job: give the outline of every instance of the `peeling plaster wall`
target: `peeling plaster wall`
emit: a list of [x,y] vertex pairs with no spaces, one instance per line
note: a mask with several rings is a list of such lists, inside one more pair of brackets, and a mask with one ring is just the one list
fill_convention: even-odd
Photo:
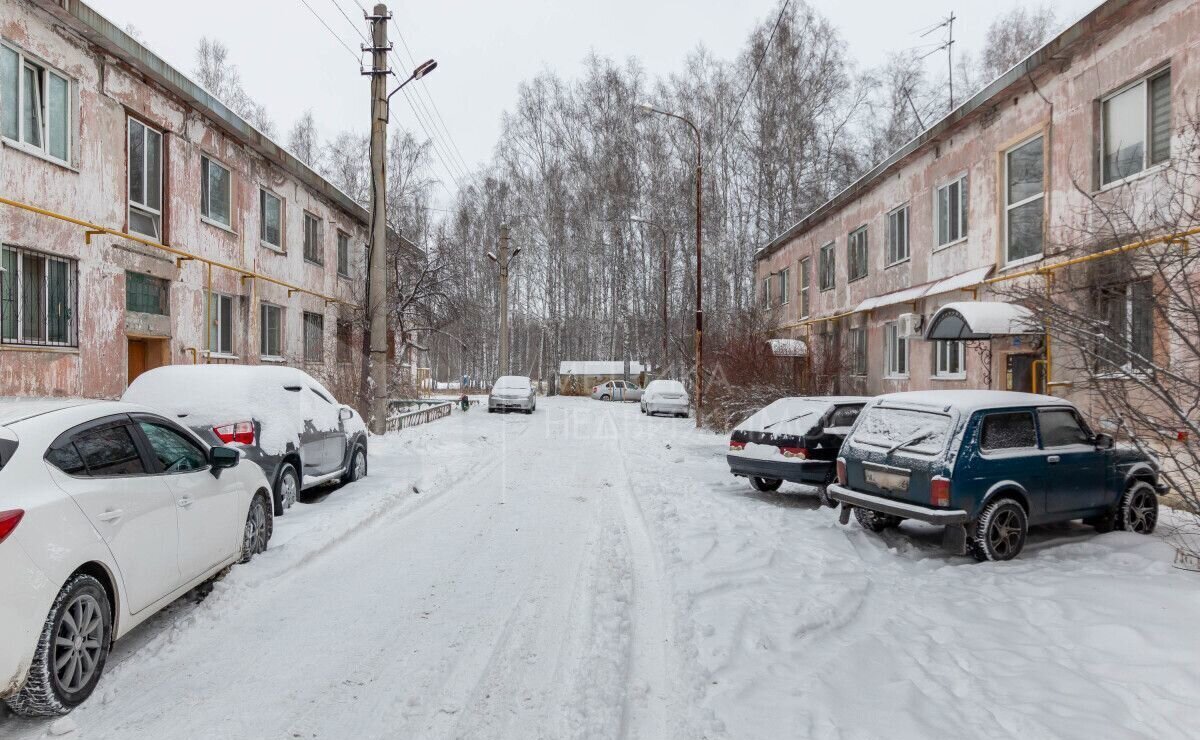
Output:
[[[1004,264],[1003,152],[1043,132],[1047,178],[1044,215],[1047,249],[1080,226],[1087,196],[1077,190],[1098,191],[1099,99],[1170,63],[1173,125],[1177,127],[1186,108],[1195,106],[1195,91],[1200,89],[1200,3],[1184,0],[1132,2],[1068,48],[1069,54],[1035,72],[1036,90],[1026,77],[1009,86],[939,138],[922,146],[877,179],[860,194],[756,263],[756,287],[760,293],[763,278],[790,266],[790,302],[769,309],[774,325],[784,327],[800,321],[800,259],[810,257],[810,317],[831,316],[853,310],[862,300],[980,267],[995,266],[995,276],[1037,266],[1034,262],[1007,271]],[[910,340],[909,378],[898,380],[884,378],[884,323],[914,308],[902,303],[847,320],[855,325],[864,320],[868,330],[868,377],[851,380],[845,391],[876,393],[935,388],[986,387],[984,362],[968,346],[966,380],[940,380],[933,377],[933,342]],[[969,238],[939,249],[935,247],[934,206],[935,189],[964,173],[969,176]],[[908,203],[910,260],[886,266],[887,213]],[[868,226],[868,275],[847,284],[847,234],[864,225]],[[818,289],[819,249],[832,241],[836,248],[836,288],[823,292]],[[1120,197],[1146,201],[1155,192],[1153,171],[1131,183],[1129,190],[1099,192],[1098,200]],[[992,388],[1004,388],[1005,355],[1012,349],[1011,339],[993,341]],[[959,292],[925,299],[916,310],[927,318],[950,300],[970,300],[970,293]],[[780,333],[803,338],[807,329],[795,326]],[[1056,362],[1054,376],[1059,381],[1069,371]]]
[[[235,265],[355,304],[364,303],[367,225],[303,183],[300,179],[231,136],[193,106],[150,81],[137,70],[100,49],[27,0],[0,0],[0,36],[10,45],[71,77],[75,102],[71,132],[74,143],[71,167],[30,154],[6,140],[0,143],[0,191],[6,197],[121,231],[127,229],[127,116],[135,116],[164,132],[164,243],[204,257]],[[0,204],[0,242],[78,260],[78,349],[15,348],[0,344],[0,395],[75,395],[116,398],[125,390],[127,373],[127,327],[149,327],[145,320],[126,321],[125,272],[139,272],[170,280],[168,327],[171,363],[205,361],[208,265],[194,260],[178,264],[168,252],[108,236],[98,236],[87,246],[82,227]],[[288,297],[286,288],[215,267],[211,271],[212,291],[235,296],[233,356],[219,361],[259,363],[259,300],[285,307],[284,354],[287,363],[304,369],[336,388],[357,379],[361,333],[355,333],[352,365],[336,363],[337,319],[350,319],[353,308],[301,293]],[[200,176],[202,155],[210,156],[232,171],[231,229],[200,220]],[[284,252],[259,244],[259,187],[269,189],[284,200]],[[302,313],[306,311],[324,314],[324,362],[307,364],[303,358]],[[304,260],[302,217],[306,210],[321,218],[323,267]],[[350,279],[337,276],[337,230],[351,235]]]

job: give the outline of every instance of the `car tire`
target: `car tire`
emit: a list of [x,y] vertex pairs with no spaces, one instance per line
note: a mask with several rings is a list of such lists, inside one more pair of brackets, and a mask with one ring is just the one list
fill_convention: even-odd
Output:
[[606,401],[610,400],[610,396],[606,394],[604,394],[600,396],[600,400],[605,401]]
[[342,478],[342,483],[346,484],[354,482],[366,477],[368,464],[366,452],[362,445],[356,444],[352,453],[350,464]]
[[863,528],[875,533],[880,533],[887,529],[896,527],[903,521],[903,517],[878,512],[861,507],[854,507],[854,514],[857,521]]
[[1023,550],[1028,530],[1028,518],[1024,508],[1013,498],[1002,498],[989,503],[978,519],[970,542],[972,553],[978,561],[1006,561],[1014,558]]
[[751,476],[749,479],[752,487],[759,492],[772,492],[778,490],[782,484],[782,480],[766,478],[755,476]]
[[294,466],[286,462],[282,467],[277,477],[274,494],[274,507],[276,516],[283,515],[295,502],[300,491],[300,480]]
[[1142,534],[1152,534],[1156,528],[1158,517],[1158,502],[1156,493],[1151,485],[1143,481],[1138,481],[1129,486],[1119,504],[1115,519],[1116,529]]
[[248,511],[244,532],[241,557],[239,563],[247,563],[256,555],[265,551],[273,529],[273,523],[269,505],[264,494],[260,493],[254,496]]
[[830,497],[828,490],[828,486],[834,483],[836,478],[836,468],[831,468],[827,473],[819,489],[818,494],[821,504],[830,508],[836,508],[838,503]]
[[[105,589],[95,577],[80,573],[71,577],[63,587],[51,606],[25,683],[21,691],[6,700],[10,710],[27,717],[63,715],[86,700],[93,692],[102,674],[112,639],[111,605]],[[66,646],[57,644],[61,639],[74,643]],[[78,628],[78,621],[86,621],[84,631]],[[60,660],[63,667],[54,669]]]

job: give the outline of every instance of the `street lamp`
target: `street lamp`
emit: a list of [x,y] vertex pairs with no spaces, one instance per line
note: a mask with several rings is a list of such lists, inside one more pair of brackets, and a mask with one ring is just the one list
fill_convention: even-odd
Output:
[[433,59],[429,59],[417,66],[406,80],[400,84],[388,94],[387,98],[390,103],[390,98],[409,83],[413,81],[419,80],[434,70],[439,64]]
[[696,270],[695,361],[696,427],[701,426],[701,414],[703,399],[703,323],[702,290],[702,168],[701,134],[693,122],[681,115],[663,110],[647,103],[639,103],[634,106],[644,112],[662,115],[682,121],[690,128],[695,138],[696,145],[695,178]]

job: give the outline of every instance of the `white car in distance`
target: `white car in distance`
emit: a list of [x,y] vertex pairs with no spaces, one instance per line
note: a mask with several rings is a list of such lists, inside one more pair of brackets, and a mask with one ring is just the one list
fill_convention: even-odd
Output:
[[258,465],[241,464],[241,454],[233,448],[208,445],[186,429],[144,407],[125,403],[79,400],[4,400],[0,400],[0,695],[15,713],[28,716],[65,714],[91,696],[101,676],[112,642],[182,595],[233,564],[265,550],[272,528],[269,484]]
[[488,413],[513,409],[523,411],[527,414],[532,414],[536,407],[536,392],[529,377],[521,376],[502,376],[495,381],[489,394],[488,401]]
[[641,410],[643,414],[653,415],[660,414],[687,417],[689,412],[690,400],[683,384],[678,380],[658,379],[650,382],[645,388],[641,401]]

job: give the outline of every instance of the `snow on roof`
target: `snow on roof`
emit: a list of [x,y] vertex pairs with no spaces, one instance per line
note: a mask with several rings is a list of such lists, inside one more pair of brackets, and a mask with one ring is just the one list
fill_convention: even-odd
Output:
[[767,340],[773,355],[781,357],[802,357],[807,356],[808,352],[807,344],[802,340],[798,339],[780,338]]
[[977,285],[989,275],[994,266],[986,266],[967,271],[948,277],[865,299],[855,308],[855,312],[863,312],[886,306],[914,302],[923,298],[964,289]]
[[842,396],[819,396],[815,397],[788,397],[780,398],[756,412],[736,426],[741,431],[761,432],[768,431],[775,434],[794,435],[802,435],[808,432],[830,408],[836,405],[858,403],[865,403],[868,399],[864,397]]
[[982,408],[998,408],[1053,405],[1071,405],[1069,401],[1053,396],[1010,391],[986,390],[928,390],[902,392],[882,395],[875,398],[876,405],[880,404],[945,408],[954,408],[964,411],[971,411]]
[[925,338],[946,340],[963,339],[985,339],[997,335],[1005,336],[1019,334],[1039,333],[1043,330],[1029,309],[1021,305],[995,301],[965,301],[948,303],[938,309],[927,324]]
[[[580,376],[605,375],[623,375],[625,371],[624,361],[561,361],[559,369],[559,375],[576,375]],[[637,374],[650,370],[647,366],[640,363],[630,361],[629,366],[629,374]]]

